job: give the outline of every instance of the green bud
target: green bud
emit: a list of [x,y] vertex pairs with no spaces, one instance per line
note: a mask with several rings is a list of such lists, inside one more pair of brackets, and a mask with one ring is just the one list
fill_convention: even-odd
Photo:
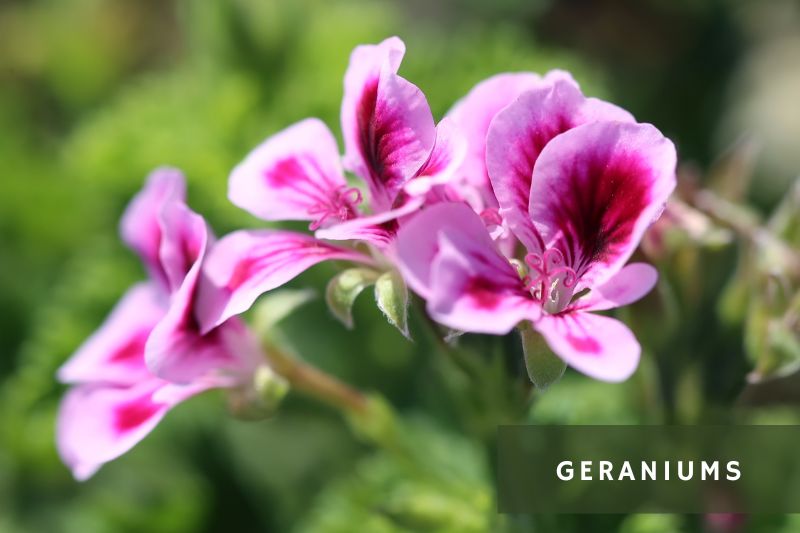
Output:
[[408,291],[404,281],[396,271],[390,271],[381,275],[375,283],[375,296],[377,304],[379,308],[390,323],[398,329],[406,338],[410,338],[407,321]]
[[262,365],[255,370],[251,382],[244,386],[230,391],[228,397],[228,406],[232,414],[238,418],[246,420],[260,420],[274,416],[290,388],[289,383],[281,376],[276,373],[267,365]]
[[349,329],[353,327],[352,307],[357,297],[364,289],[378,280],[380,274],[374,270],[360,267],[344,270],[331,279],[326,288],[326,302],[333,315]]

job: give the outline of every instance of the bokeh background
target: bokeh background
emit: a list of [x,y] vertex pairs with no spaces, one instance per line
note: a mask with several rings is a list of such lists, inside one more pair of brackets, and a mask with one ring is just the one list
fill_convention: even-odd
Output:
[[[799,423],[800,380],[795,377],[800,354],[797,256],[800,242],[800,118],[800,5],[796,1],[674,0],[416,0],[400,1],[318,0],[5,0],[0,3],[0,475],[0,532],[238,531],[365,532],[614,531],[644,533],[707,531],[800,531],[800,517],[778,516],[725,519],[673,515],[500,517],[494,511],[492,438],[497,423],[647,423],[752,422]],[[109,465],[87,483],[77,484],[57,458],[53,442],[54,416],[62,390],[53,372],[100,323],[127,286],[144,275],[135,257],[118,242],[116,220],[151,168],[168,163],[182,168],[189,178],[190,202],[222,234],[234,228],[264,226],[226,202],[227,172],[260,140],[302,117],[319,116],[337,130],[343,75],[351,47],[397,34],[409,48],[400,72],[425,90],[437,119],[476,82],[498,71],[568,69],[588,94],[607,98],[655,124],[678,144],[681,163],[680,205],[670,208],[644,244],[642,254],[663,272],[658,291],[623,314],[645,346],[642,365],[630,382],[610,386],[570,372],[546,392],[530,391],[516,338],[465,338],[483,371],[466,378],[434,354],[434,346],[412,321],[413,344],[387,325],[367,295],[356,304],[356,330],[345,330],[317,299],[280,324],[283,338],[301,356],[353,385],[382,394],[404,415],[419,456],[403,461],[360,440],[332,409],[292,393],[273,420],[246,423],[228,416],[222,395],[208,394],[178,407],[135,451]],[[321,264],[291,284],[323,291],[336,266]]]

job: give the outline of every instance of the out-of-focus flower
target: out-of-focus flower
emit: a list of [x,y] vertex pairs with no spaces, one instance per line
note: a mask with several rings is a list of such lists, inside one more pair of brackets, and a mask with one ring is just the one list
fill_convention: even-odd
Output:
[[583,97],[575,84],[566,79],[524,92],[493,119],[487,140],[487,166],[502,217],[528,252],[514,267],[497,249],[480,218],[466,205],[444,204],[426,209],[400,230],[397,246],[400,267],[410,286],[426,300],[430,315],[445,325],[466,331],[505,334],[522,320],[530,320],[555,353],[573,367],[593,377],[611,381],[624,380],[637,368],[640,346],[627,327],[615,319],[586,312],[611,309],[636,301],[652,289],[658,277],[654,268],[644,264],[625,265],[650,223],[658,217],[675,185],[676,154],[673,144],[651,125],[635,123],[628,113],[608,103]]
[[747,515],[739,513],[708,513],[704,515],[704,522],[708,531],[712,533],[736,533],[743,530],[747,522]]
[[212,388],[238,386],[248,380],[260,361],[259,348],[243,324],[235,318],[201,336],[194,312],[196,288],[206,250],[211,246],[211,236],[204,220],[185,205],[185,178],[176,170],[160,169],[151,174],[145,187],[130,204],[122,220],[121,229],[123,240],[140,255],[151,280],[136,285],[128,291],[99,330],[59,369],[58,376],[61,381],[73,385],[63,400],[58,417],[57,442],[60,455],[79,480],[87,479],[104,464],[126,452],[147,435],[172,407],[191,396]]

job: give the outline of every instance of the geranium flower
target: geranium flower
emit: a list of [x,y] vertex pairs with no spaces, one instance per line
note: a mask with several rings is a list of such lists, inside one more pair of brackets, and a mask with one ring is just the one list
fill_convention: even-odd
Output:
[[[223,238],[209,256],[206,269],[210,286],[200,294],[205,314],[200,320],[206,330],[249,308],[260,294],[279,286],[318,262],[335,259],[373,265],[383,261],[382,253],[394,239],[400,218],[420,209],[429,190],[449,179],[465,154],[466,143],[445,120],[436,125],[427,102],[420,89],[396,73],[406,49],[402,41],[394,36],[376,45],[357,46],[352,53],[345,77],[341,119],[346,154],[341,159],[334,135],[322,121],[310,117],[274,135],[257,147],[231,172],[228,198],[236,205],[265,221],[308,220],[315,237],[295,232],[267,230],[237,231]],[[370,254],[335,246],[320,240],[351,240],[369,245]],[[363,181],[366,190],[350,185],[344,175],[345,168]]]
[[627,327],[616,319],[591,313],[625,305],[639,299],[652,289],[658,277],[654,268],[643,263],[625,265],[651,222],[658,216],[675,185],[676,149],[654,126],[635,123],[628,113],[608,103],[583,97],[573,83],[558,80],[550,86],[524,92],[493,119],[487,141],[487,168],[503,217],[527,251],[515,267],[498,250],[480,217],[464,204],[441,204],[426,209],[401,229],[396,243],[399,266],[410,287],[427,300],[427,310],[435,320],[459,330],[504,335],[525,319],[530,321],[556,354],[574,368],[596,378],[611,381],[625,380],[637,367],[641,347]]
[[62,458],[79,481],[88,478],[105,463],[125,453],[148,434],[172,407],[191,396],[212,388],[237,386],[248,380],[261,359],[258,347],[242,323],[235,318],[203,335],[199,333],[194,311],[195,292],[204,255],[211,244],[211,236],[204,220],[185,205],[185,180],[177,170],[159,169],[150,176],[145,187],[132,201],[121,220],[122,240],[140,255],[150,277],[149,281],[137,284],[126,293],[105,322],[58,371],[60,381],[72,385],[62,402],[57,420],[57,446]]

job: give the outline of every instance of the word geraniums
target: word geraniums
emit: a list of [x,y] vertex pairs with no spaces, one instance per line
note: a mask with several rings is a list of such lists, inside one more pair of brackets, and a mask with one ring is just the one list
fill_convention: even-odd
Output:
[[236,205],[267,221],[306,220],[313,234],[275,229],[238,230],[215,242],[204,220],[185,205],[185,183],[177,170],[157,169],[123,215],[122,239],[141,256],[151,279],[130,289],[103,325],[59,371],[59,378],[72,386],[64,399],[58,421],[58,445],[62,457],[77,479],[87,479],[104,463],[124,453],[150,432],[167,411],[186,398],[212,388],[239,389],[250,385],[259,369],[270,368],[301,389],[360,413],[368,408],[360,394],[318,371],[261,346],[238,316],[249,309],[261,294],[281,286],[320,261],[336,260],[348,267],[328,287],[330,306],[349,325],[342,311],[366,285],[375,284],[379,308],[408,337],[406,284],[425,301],[429,317],[445,326],[464,332],[506,334],[522,323],[530,323],[562,361],[591,377],[611,381],[625,380],[637,367],[640,349],[632,332],[618,320],[593,313],[625,305],[645,296],[657,282],[656,269],[643,263],[626,264],[675,186],[675,147],[652,126],[637,123],[629,113],[608,103],[583,96],[576,82],[566,72],[499,74],[479,84],[437,124],[421,90],[397,73],[406,48],[397,37],[354,49],[344,80],[341,122],[345,153],[342,159],[332,132],[318,119],[308,118],[268,138],[232,170],[228,197]]

